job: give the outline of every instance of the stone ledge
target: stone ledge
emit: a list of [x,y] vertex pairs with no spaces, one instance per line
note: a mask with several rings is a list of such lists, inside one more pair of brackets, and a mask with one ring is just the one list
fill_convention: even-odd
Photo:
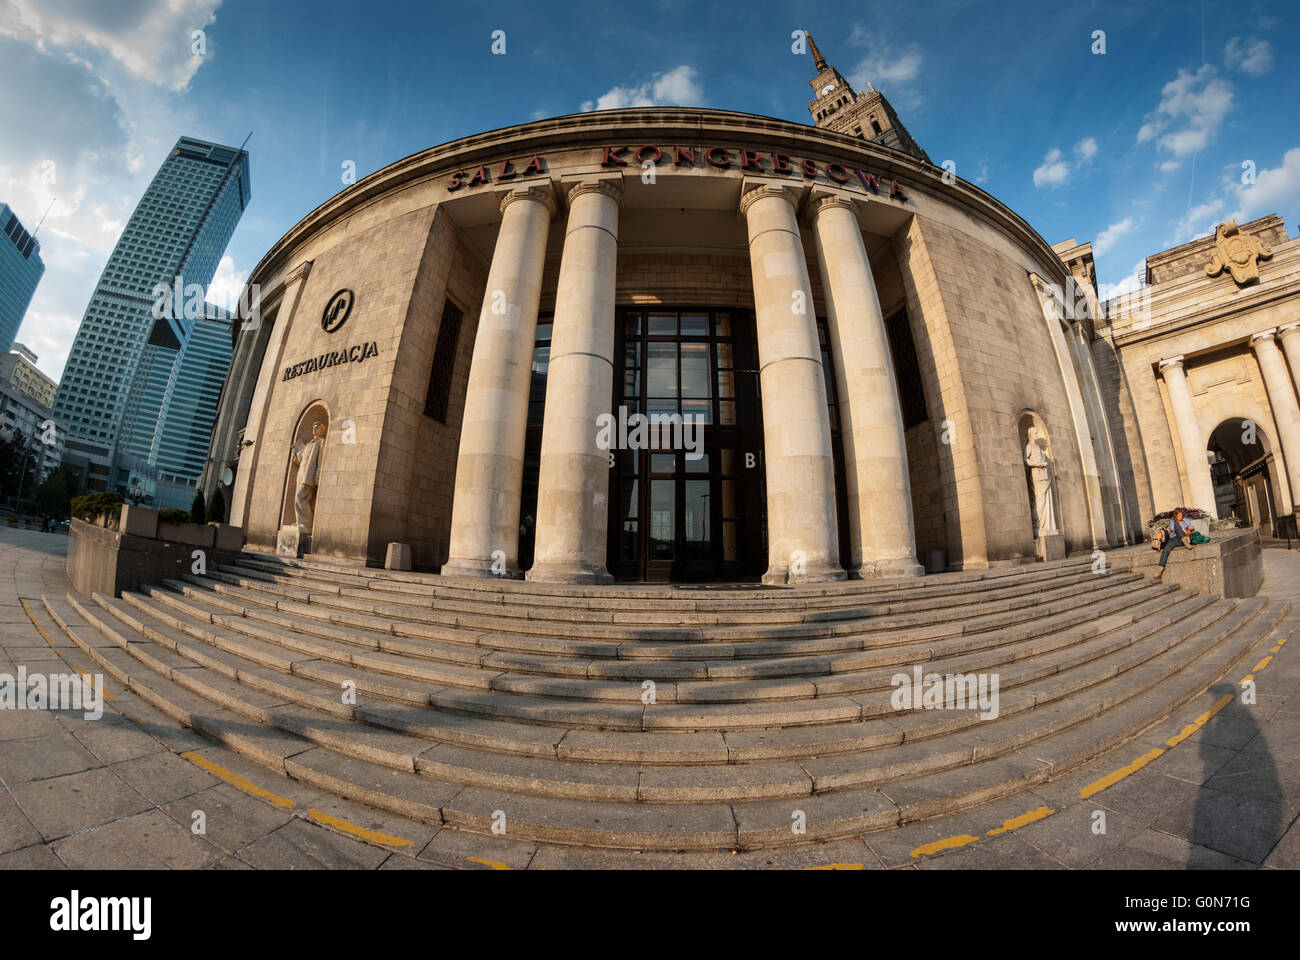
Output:
[[73,517],[70,524],[66,563],[68,578],[75,590],[84,594],[98,592],[119,597],[123,590],[133,590],[190,572],[194,550],[205,550],[207,564],[233,561],[239,554],[239,548],[219,549],[172,540],[151,538],[104,528]]
[[[1210,534],[1210,543],[1193,546],[1190,550],[1180,547],[1171,552],[1164,578],[1166,582],[1226,598],[1243,598],[1257,596],[1263,581],[1262,547],[1258,529],[1251,528],[1225,531]],[[1139,572],[1153,579],[1158,573],[1159,552],[1152,550],[1148,541],[1143,545],[1109,553],[1112,568]]]

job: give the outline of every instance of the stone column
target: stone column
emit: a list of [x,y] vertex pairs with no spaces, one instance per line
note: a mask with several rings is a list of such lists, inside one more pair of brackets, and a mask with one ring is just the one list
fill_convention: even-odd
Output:
[[[1217,519],[1217,511],[1207,454],[1207,446],[1202,439],[1199,421],[1183,365],[1182,355],[1160,360],[1159,367],[1168,389],[1187,476],[1186,496],[1192,501],[1183,505],[1200,508]],[[1157,505],[1156,512],[1174,508],[1177,504]]]
[[556,295],[541,448],[534,566],[526,574],[529,581],[572,583],[598,583],[613,580],[606,567],[608,512],[608,453],[597,447],[597,417],[610,412],[613,382],[614,304],[618,222],[622,191],[616,180],[589,180],[574,186],[569,193],[569,212]]
[[834,467],[824,380],[809,277],[793,202],[794,191],[779,185],[762,185],[743,193],[739,209],[746,218],[754,293],[763,413],[769,553],[769,568],[762,581],[769,584],[842,580],[847,576],[839,563]]
[[904,424],[884,317],[852,200],[837,195],[818,199],[813,217],[819,267],[827,306],[829,335],[837,381],[851,544],[851,574],[869,578],[924,575],[924,569],[917,561]]
[[440,571],[451,576],[518,576],[519,519],[527,412],[540,292],[550,221],[557,207],[550,188],[546,185],[513,189],[501,199],[502,216],[481,310],[469,374],[456,471],[448,559]]
[[[1284,359],[1275,339],[1275,329],[1253,334],[1251,343],[1261,370],[1273,416],[1279,435],[1279,441],[1294,510],[1300,497],[1300,406]],[[1284,333],[1284,342],[1294,358],[1296,330],[1292,328]]]
[[1278,328],[1277,338],[1281,343],[1286,358],[1289,363],[1292,383],[1300,387],[1300,322],[1283,325]]

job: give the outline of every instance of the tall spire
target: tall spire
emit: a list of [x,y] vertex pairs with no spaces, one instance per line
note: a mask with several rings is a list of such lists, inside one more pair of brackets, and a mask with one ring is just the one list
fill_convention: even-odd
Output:
[[815,64],[815,68],[819,71],[827,69],[827,64],[817,47],[810,31],[806,30],[804,32],[807,38]]

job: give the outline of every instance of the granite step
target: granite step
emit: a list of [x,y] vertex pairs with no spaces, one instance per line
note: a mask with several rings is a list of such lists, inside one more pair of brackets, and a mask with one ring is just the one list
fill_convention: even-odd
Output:
[[[947,662],[966,671],[1035,655],[1041,657],[1054,648],[1083,641],[1103,629],[1098,618],[1114,610],[1108,629],[1113,629],[1159,611],[1174,601],[1176,588],[1158,583],[1132,595],[1138,603],[1116,602],[1094,608],[1085,622],[1072,630],[1042,631],[1036,636],[986,634],[902,651],[890,650],[875,663],[862,657],[856,660],[812,659],[823,668],[820,675],[770,679],[722,677],[700,681],[655,681],[654,698],[658,704],[752,702],[759,700],[792,700],[857,694],[888,689],[894,671],[884,671],[872,666],[916,662]],[[359,651],[356,645],[249,624],[216,612],[201,620],[192,606],[186,610],[163,609],[130,592],[123,600],[200,640],[238,653],[252,641],[282,648],[281,660],[291,654],[324,662],[313,666],[319,672],[328,662],[417,682],[542,697],[640,704],[647,691],[642,680],[599,680],[515,674],[497,668],[506,664],[485,656],[478,671],[466,665],[449,665],[369,647]],[[358,688],[377,692],[380,688],[365,676],[357,679]],[[272,652],[253,658],[284,670]],[[408,683],[399,685],[400,699],[412,699]],[[1006,641],[981,650],[979,640]],[[150,599],[163,599],[167,594],[149,588]],[[1014,641],[1021,649],[1001,649]]]
[[841,619],[862,614],[862,610],[889,612],[929,609],[950,605],[955,597],[978,596],[990,601],[1043,589],[1045,581],[1064,581],[1097,575],[1084,563],[1071,570],[1043,571],[1033,568],[998,580],[952,585],[921,586],[912,581],[893,581],[898,585],[884,590],[860,581],[861,590],[839,597],[798,598],[788,595],[773,599],[733,599],[728,593],[713,599],[690,600],[677,605],[666,599],[647,600],[625,597],[576,602],[572,597],[507,596],[504,592],[463,591],[375,578],[350,577],[338,581],[295,568],[269,569],[263,564],[242,559],[232,564],[217,564],[211,569],[224,574],[247,577],[267,583],[301,586],[309,592],[399,601],[444,610],[491,613],[509,607],[512,615],[526,618],[617,622],[616,616],[633,623],[638,614],[652,612],[660,619],[699,614],[699,622],[767,622],[773,619],[791,622],[812,619]]
[[[387,621],[416,621],[423,625],[462,631],[511,633],[597,640],[617,640],[719,642],[846,635],[869,629],[923,628],[936,622],[936,609],[889,612],[868,607],[857,610],[861,615],[838,619],[814,619],[784,623],[765,617],[755,624],[728,623],[725,614],[693,614],[673,626],[644,626],[645,616],[607,609],[573,621],[533,617],[511,606],[487,613],[446,610],[432,601],[399,597],[372,599],[373,591],[326,592],[213,570],[201,577],[186,576],[186,582],[201,584],[246,604],[260,605],[307,616],[323,616],[322,611],[338,611],[338,621],[364,627]],[[1142,579],[1141,574],[1114,572],[1100,575],[1088,573],[1048,581],[1049,588],[980,604],[980,597],[967,597],[942,606],[943,619],[950,623],[976,616],[1022,618],[1025,610],[1052,603],[1067,604],[1090,592]]]
[[[779,761],[725,766],[706,772],[666,766],[649,769],[632,765],[616,773],[576,763],[561,755],[504,759],[467,747],[369,729],[347,721],[365,718],[350,709],[342,718],[331,702],[328,718],[316,715],[337,691],[332,690],[298,703],[316,709],[301,710],[291,704],[301,688],[278,683],[261,668],[240,662],[238,657],[194,656],[185,635],[172,635],[173,651],[197,662],[200,669],[166,660],[155,647],[170,642],[162,627],[147,625],[102,596],[95,597],[100,607],[142,632],[143,640],[120,633],[69,598],[77,613],[151,669],[239,714],[279,727],[351,756],[400,769],[433,772],[443,780],[504,789],[522,789],[545,796],[631,801],[674,802],[751,800],[766,797],[793,797],[845,787],[875,784],[995,756],[1090,718],[1103,708],[1132,698],[1186,666],[1256,616],[1264,602],[1216,602],[1218,616],[1198,616],[1196,632],[1185,636],[1182,624],[1168,624],[1153,637],[1125,651],[1122,663],[1103,664],[1089,676],[1038,689],[1011,721],[978,722],[977,711],[952,711],[949,715],[965,724],[944,731],[945,736],[931,743],[914,724],[896,749],[833,758],[801,758],[802,767]],[[206,674],[206,665],[225,678],[251,685],[266,696],[239,696],[230,686]],[[1031,708],[1058,698],[1061,702],[1044,716]],[[889,721],[907,721],[895,712]],[[965,737],[953,733],[969,727]],[[1149,663],[1153,669],[1134,669]]]
[[[152,661],[138,660],[114,645],[96,646],[82,639],[82,651],[119,671],[131,688],[175,718],[274,770],[353,799],[419,819],[486,833],[504,817],[508,837],[634,849],[744,849],[872,832],[904,821],[964,808],[1061,774],[1141,731],[1211,684],[1267,637],[1286,609],[1260,603],[1243,627],[1214,642],[1207,653],[1148,688],[1148,695],[1133,698],[1087,722],[1033,742],[1033,746],[977,762],[866,787],[852,787],[816,795],[740,800],[726,803],[691,800],[664,802],[642,799],[639,780],[637,800],[611,800],[598,795],[627,789],[589,776],[590,798],[538,796],[527,776],[507,768],[496,771],[494,782],[515,788],[454,783],[414,767],[409,771],[337,752],[287,730],[249,726],[249,716],[205,700],[179,682],[194,679],[193,672],[168,663],[151,650]],[[251,702],[251,711],[293,717],[301,708]],[[792,804],[804,810],[810,828],[800,837],[790,832]],[[682,780],[674,789],[697,792],[701,781]],[[385,756],[383,738],[372,742],[373,756]],[[663,787],[653,776],[645,785],[652,795]],[[221,686],[205,678],[198,684],[220,692]],[[694,772],[705,780],[716,775],[706,767]],[[444,769],[454,768],[458,758],[448,753]],[[1233,609],[1251,613],[1246,603]]]

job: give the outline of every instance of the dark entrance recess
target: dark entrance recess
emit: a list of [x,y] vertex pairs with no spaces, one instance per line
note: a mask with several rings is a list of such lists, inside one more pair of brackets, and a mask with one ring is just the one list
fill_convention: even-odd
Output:
[[626,407],[627,415],[695,417],[703,421],[697,458],[689,457],[687,449],[671,449],[672,437],[659,437],[660,449],[616,449],[610,473],[609,570],[619,579],[657,581],[708,581],[753,579],[765,572],[767,559],[762,434],[753,315],[745,310],[625,308],[618,310],[613,412]]
[[[617,579],[629,581],[721,582],[758,580],[767,568],[766,508],[762,414],[754,317],[750,310],[705,308],[621,307],[616,312],[615,364],[611,409],[616,421],[620,413],[703,418],[700,457],[692,458],[669,436],[661,436],[659,449],[614,449],[610,469],[607,568]],[[534,351],[521,502],[520,567],[528,570],[533,560],[538,475],[551,335],[551,316],[539,317]],[[847,551],[847,515],[844,503],[844,469],[833,374],[825,379],[836,468],[841,545]],[[824,371],[832,369],[824,321],[818,321]]]

